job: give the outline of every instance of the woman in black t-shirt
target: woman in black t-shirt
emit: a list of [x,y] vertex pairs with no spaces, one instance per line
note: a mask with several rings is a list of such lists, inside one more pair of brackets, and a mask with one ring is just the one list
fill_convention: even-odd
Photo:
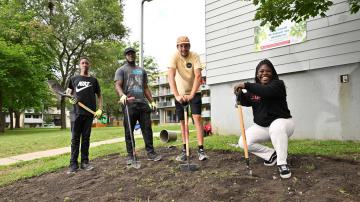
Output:
[[[260,158],[264,159],[264,165],[269,166],[274,166],[276,163],[279,168],[280,176],[283,178],[287,178],[291,177],[291,172],[287,164],[288,137],[292,135],[294,131],[294,123],[287,105],[286,96],[286,90],[284,82],[279,79],[276,71],[272,63],[267,59],[260,62],[256,68],[255,77],[255,83],[238,83],[234,88],[234,92],[242,106],[252,107],[254,119],[254,124],[246,130],[246,137],[249,151]],[[269,140],[270,139],[275,149],[259,144],[259,142],[264,142]],[[243,148],[243,142],[241,137],[239,140],[239,145]],[[245,88],[246,92],[242,91]]]

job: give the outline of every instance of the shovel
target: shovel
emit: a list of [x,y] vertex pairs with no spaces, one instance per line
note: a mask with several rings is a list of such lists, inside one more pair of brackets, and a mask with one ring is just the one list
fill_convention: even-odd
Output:
[[185,132],[186,152],[186,156],[187,162],[186,164],[180,164],[180,170],[183,171],[187,171],[185,172],[191,171],[195,171],[199,169],[199,166],[196,164],[191,164],[190,161],[189,141],[189,136],[188,119],[188,112],[187,114],[188,106],[190,105],[185,105],[184,107],[184,111],[185,129],[184,128]]
[[240,121],[240,126],[242,134],[242,138],[244,147],[244,153],[246,164],[247,173],[251,176],[252,176],[252,170],[250,166],[249,154],[248,153],[248,147],[246,139],[245,129],[244,125],[243,114],[242,107],[240,102],[237,98],[236,102],[239,115]]
[[131,143],[132,145],[133,159],[132,163],[128,166],[130,167],[134,167],[132,168],[139,169],[141,166],[141,162],[137,160],[137,158],[135,148],[135,142],[133,132],[131,126],[129,115],[128,105],[126,103],[125,105],[125,109],[127,117],[128,126],[129,132],[130,130]]

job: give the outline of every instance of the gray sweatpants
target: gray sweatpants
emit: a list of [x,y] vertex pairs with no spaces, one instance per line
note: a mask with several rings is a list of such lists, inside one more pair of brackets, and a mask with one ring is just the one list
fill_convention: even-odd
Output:
[[[292,118],[286,119],[280,118],[275,120],[271,123],[269,127],[263,127],[256,124],[253,125],[246,130],[246,138],[249,152],[265,160],[269,160],[272,154],[276,151],[277,153],[277,165],[287,164],[288,139],[292,135],[294,131],[295,126]],[[268,147],[258,143],[264,142],[270,140],[271,140],[274,149]],[[243,148],[243,142],[240,136],[239,143],[240,147]]]

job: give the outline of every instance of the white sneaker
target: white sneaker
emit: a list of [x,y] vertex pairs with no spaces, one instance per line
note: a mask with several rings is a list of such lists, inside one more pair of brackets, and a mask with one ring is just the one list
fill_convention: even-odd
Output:
[[283,165],[278,166],[279,171],[280,175],[281,178],[286,179],[291,177],[291,172],[288,166],[288,165],[285,164]]
[[203,149],[199,149],[198,152],[199,159],[200,161],[204,161],[204,160],[208,159],[208,157],[205,153]]

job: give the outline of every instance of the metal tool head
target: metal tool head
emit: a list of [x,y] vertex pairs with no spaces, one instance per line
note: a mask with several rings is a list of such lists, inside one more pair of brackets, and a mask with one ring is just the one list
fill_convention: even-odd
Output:
[[190,172],[199,170],[199,166],[196,164],[191,164],[187,163],[185,164],[180,164],[179,167],[181,171]]
[[185,164],[180,164],[179,166],[181,171],[185,171],[186,172],[191,171],[195,171],[199,170],[199,165],[195,164],[191,164],[190,162],[190,158],[191,157],[187,156],[187,163]]
[[246,158],[246,168],[248,175],[252,176],[253,175],[252,170],[250,166],[250,162],[249,158]]
[[57,81],[53,80],[48,80],[48,85],[52,91],[61,96],[72,98],[74,98],[70,95],[66,94],[65,90],[62,87]]
[[252,170],[251,169],[247,169],[247,171],[248,175],[253,176]]
[[141,167],[141,162],[137,160],[133,160],[132,163],[127,167],[131,168],[140,169]]

